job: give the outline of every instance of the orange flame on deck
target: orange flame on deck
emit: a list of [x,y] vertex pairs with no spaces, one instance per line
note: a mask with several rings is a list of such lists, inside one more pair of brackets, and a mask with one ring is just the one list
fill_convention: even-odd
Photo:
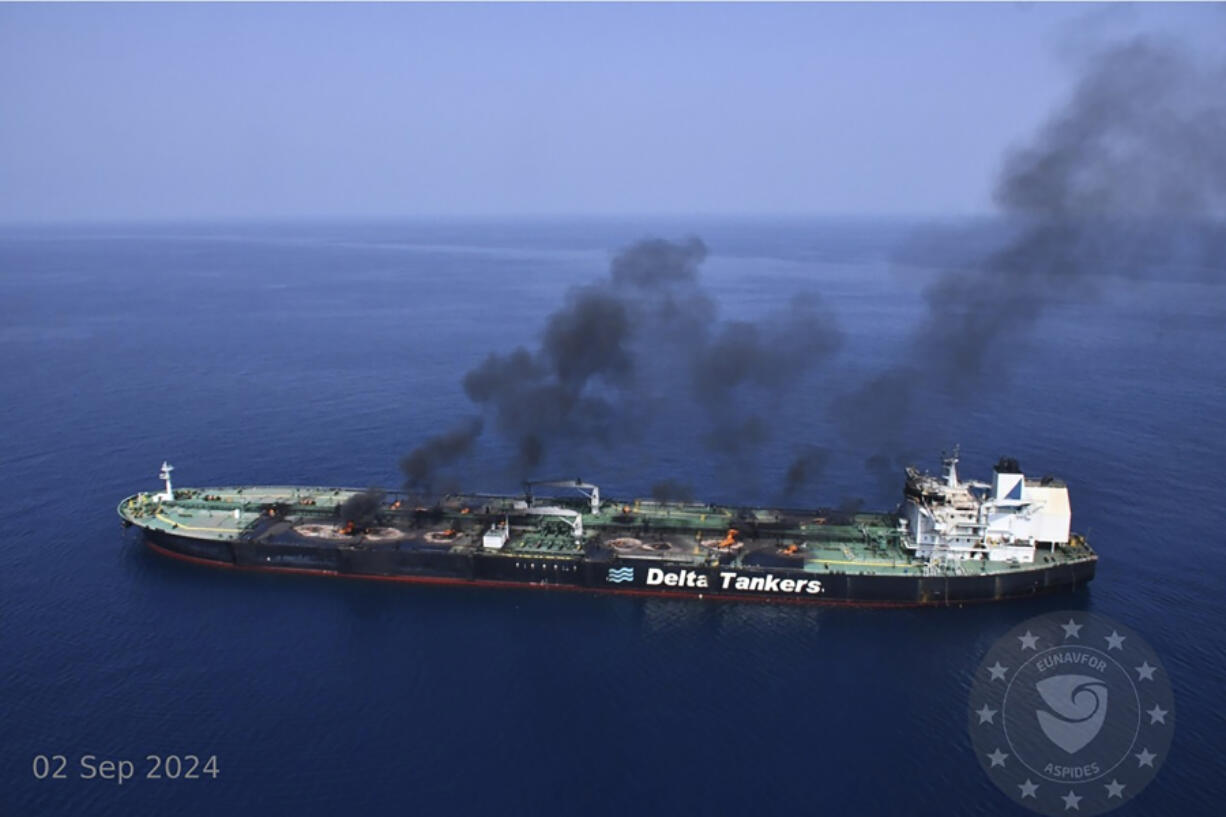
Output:
[[461,515],[462,514],[468,514],[471,512],[469,507],[465,507],[460,510]]
[[390,507],[392,510],[396,510],[402,507],[402,500],[395,500]]
[[344,535],[351,535],[355,533],[356,529],[356,525],[354,521],[350,520],[341,528],[340,533]]
[[725,537],[717,546],[720,548],[729,548],[737,544],[735,538],[738,534],[738,530],[734,529],[729,529]]
[[449,528],[443,532],[443,535],[449,537],[453,537],[457,535],[458,531],[454,529]]

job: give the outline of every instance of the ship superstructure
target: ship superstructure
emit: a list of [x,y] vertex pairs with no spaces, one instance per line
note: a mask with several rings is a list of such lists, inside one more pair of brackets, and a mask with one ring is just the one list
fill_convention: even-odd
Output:
[[119,504],[124,523],[139,526],[155,551],[193,561],[230,567],[436,583],[543,587],[578,590],[756,600],[907,604],[945,604],[1008,598],[1082,586],[1093,577],[1097,557],[1081,537],[1071,536],[1067,487],[1053,480],[1027,480],[1013,460],[1001,460],[991,484],[959,480],[955,453],[938,478],[907,469],[904,501],[896,513],[867,513],[828,509],[744,508],[705,503],[605,499],[597,486],[577,479],[527,482],[522,496],[456,494],[426,504],[404,494],[379,495],[347,488],[287,486],[172,487],[169,463],[162,463],[163,491],[134,494]]
[[975,559],[997,562],[1034,563],[1039,552],[1051,552],[1071,541],[1071,511],[1067,486],[1056,478],[1029,479],[1024,476],[1016,459],[1004,457],[995,465],[991,483],[960,480],[957,469],[958,454],[957,450],[942,459],[942,474],[938,477],[907,468],[905,498],[900,515],[904,546],[919,558],[933,562]]

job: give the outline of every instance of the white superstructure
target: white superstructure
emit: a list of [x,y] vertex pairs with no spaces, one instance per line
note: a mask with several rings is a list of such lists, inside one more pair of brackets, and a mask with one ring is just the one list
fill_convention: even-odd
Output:
[[172,484],[171,473],[175,468],[164,460],[159,473],[159,479],[163,480],[165,485],[165,490],[163,493],[156,495],[156,499],[163,501],[173,501],[175,497]]
[[921,473],[912,468],[907,469],[906,498],[901,512],[903,544],[919,557],[933,561],[977,559],[1033,563],[1037,551],[1069,543],[1071,515],[1067,486],[1051,477],[1039,480],[1025,478],[1016,460],[1003,457],[995,467],[992,484],[960,480],[957,471],[957,450],[943,459],[943,472],[939,477]]

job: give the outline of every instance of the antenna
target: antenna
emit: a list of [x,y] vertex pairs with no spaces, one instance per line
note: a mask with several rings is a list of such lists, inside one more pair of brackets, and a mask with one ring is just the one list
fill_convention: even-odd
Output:
[[942,461],[945,470],[944,472],[945,484],[949,487],[953,488],[958,486],[957,465],[959,459],[960,449],[960,445],[955,445],[951,454],[943,454]]
[[175,468],[164,460],[159,473],[158,478],[164,480],[165,484],[165,492],[156,498],[165,501],[170,501],[174,499],[171,477],[171,472]]

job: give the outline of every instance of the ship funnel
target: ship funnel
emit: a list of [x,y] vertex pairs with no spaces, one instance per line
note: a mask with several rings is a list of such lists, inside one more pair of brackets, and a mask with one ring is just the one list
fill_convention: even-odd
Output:
[[1024,481],[1024,477],[1017,460],[1009,457],[1002,457],[994,467],[992,487],[992,499],[997,502],[1021,502]]

